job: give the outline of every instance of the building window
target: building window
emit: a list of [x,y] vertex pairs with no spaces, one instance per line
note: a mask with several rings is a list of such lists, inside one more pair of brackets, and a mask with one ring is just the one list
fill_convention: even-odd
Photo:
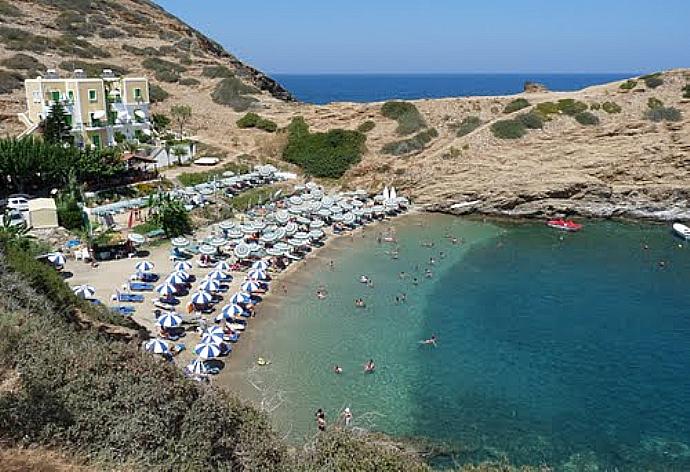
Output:
[[92,102],[96,102],[97,100],[97,91],[93,89],[89,89],[88,92],[89,101]]
[[69,90],[68,93],[68,99],[70,102],[74,102],[74,92],[71,90]]
[[57,102],[61,101],[60,100],[60,91],[52,91],[51,93],[51,97],[52,101]]
[[72,127],[72,116],[68,114],[67,114],[63,117],[65,118],[65,122],[68,126]]
[[93,127],[99,127],[101,126],[101,122],[100,119],[95,118],[94,115],[95,115],[94,113],[90,113],[90,119],[92,128]]
[[137,102],[138,101],[142,99],[142,92],[141,88],[134,88],[134,98]]
[[33,103],[41,103],[41,93],[36,91],[32,93],[33,99]]
[[96,149],[100,149],[101,145],[101,142],[100,135],[95,134],[91,136],[91,140],[92,144]]

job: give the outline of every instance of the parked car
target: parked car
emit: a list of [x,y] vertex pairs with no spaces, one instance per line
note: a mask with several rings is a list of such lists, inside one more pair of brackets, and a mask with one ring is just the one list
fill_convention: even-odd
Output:
[[24,224],[25,222],[23,215],[20,211],[15,210],[7,211],[4,215],[0,215],[0,224],[5,225],[5,218],[9,218],[9,226],[14,226]]
[[29,211],[28,199],[24,197],[9,197],[8,199],[7,208],[11,210],[25,211]]

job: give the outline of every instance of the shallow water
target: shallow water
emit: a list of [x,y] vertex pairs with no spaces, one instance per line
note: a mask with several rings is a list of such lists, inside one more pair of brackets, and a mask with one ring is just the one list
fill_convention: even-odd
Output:
[[[597,462],[603,470],[690,470],[690,321],[690,249],[672,236],[666,226],[610,222],[589,222],[581,233],[563,235],[536,223],[485,222],[437,215],[416,215],[392,223],[399,241],[400,259],[391,259],[393,244],[376,242],[376,234],[386,227],[373,227],[325,256],[335,262],[331,271],[324,258],[309,263],[310,268],[298,276],[287,297],[276,299],[262,310],[263,324],[251,348],[253,354],[271,358],[271,367],[258,368],[245,364],[248,379],[262,390],[266,406],[278,406],[272,414],[278,427],[296,440],[314,434],[313,413],[321,406],[332,423],[346,405],[352,409],[357,427],[438,441],[459,461],[475,461],[506,455],[513,463],[549,464],[563,471],[576,464]],[[437,348],[419,345],[418,341],[435,333],[440,340]],[[362,364],[373,357],[378,369],[372,376],[362,373]],[[363,272],[375,281],[372,289],[357,281]],[[322,302],[313,295],[321,283],[329,293]],[[363,310],[353,306],[356,297],[365,297],[368,307]],[[465,244],[451,245],[446,234],[461,236]],[[405,291],[408,302],[395,304],[395,295]],[[331,369],[337,362],[345,371],[336,376]],[[428,266],[434,273],[430,280],[423,275]],[[434,248],[421,247],[423,241],[434,241]]]

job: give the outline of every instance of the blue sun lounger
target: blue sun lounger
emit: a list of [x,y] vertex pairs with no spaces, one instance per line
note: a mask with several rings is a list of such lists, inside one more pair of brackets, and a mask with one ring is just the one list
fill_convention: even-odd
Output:
[[119,302],[132,303],[142,303],[144,300],[144,296],[139,294],[120,293],[118,299]]
[[154,285],[150,283],[138,282],[130,282],[129,284],[130,290],[135,291],[151,291],[154,289]]
[[124,316],[131,316],[135,313],[136,309],[134,306],[115,306],[109,308],[116,313],[121,315]]

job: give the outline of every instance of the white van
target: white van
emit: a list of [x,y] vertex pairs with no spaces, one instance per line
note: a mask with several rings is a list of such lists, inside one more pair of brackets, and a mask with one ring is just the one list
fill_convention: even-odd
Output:
[[11,210],[25,211],[29,211],[28,199],[21,197],[10,197],[8,199],[7,208]]

